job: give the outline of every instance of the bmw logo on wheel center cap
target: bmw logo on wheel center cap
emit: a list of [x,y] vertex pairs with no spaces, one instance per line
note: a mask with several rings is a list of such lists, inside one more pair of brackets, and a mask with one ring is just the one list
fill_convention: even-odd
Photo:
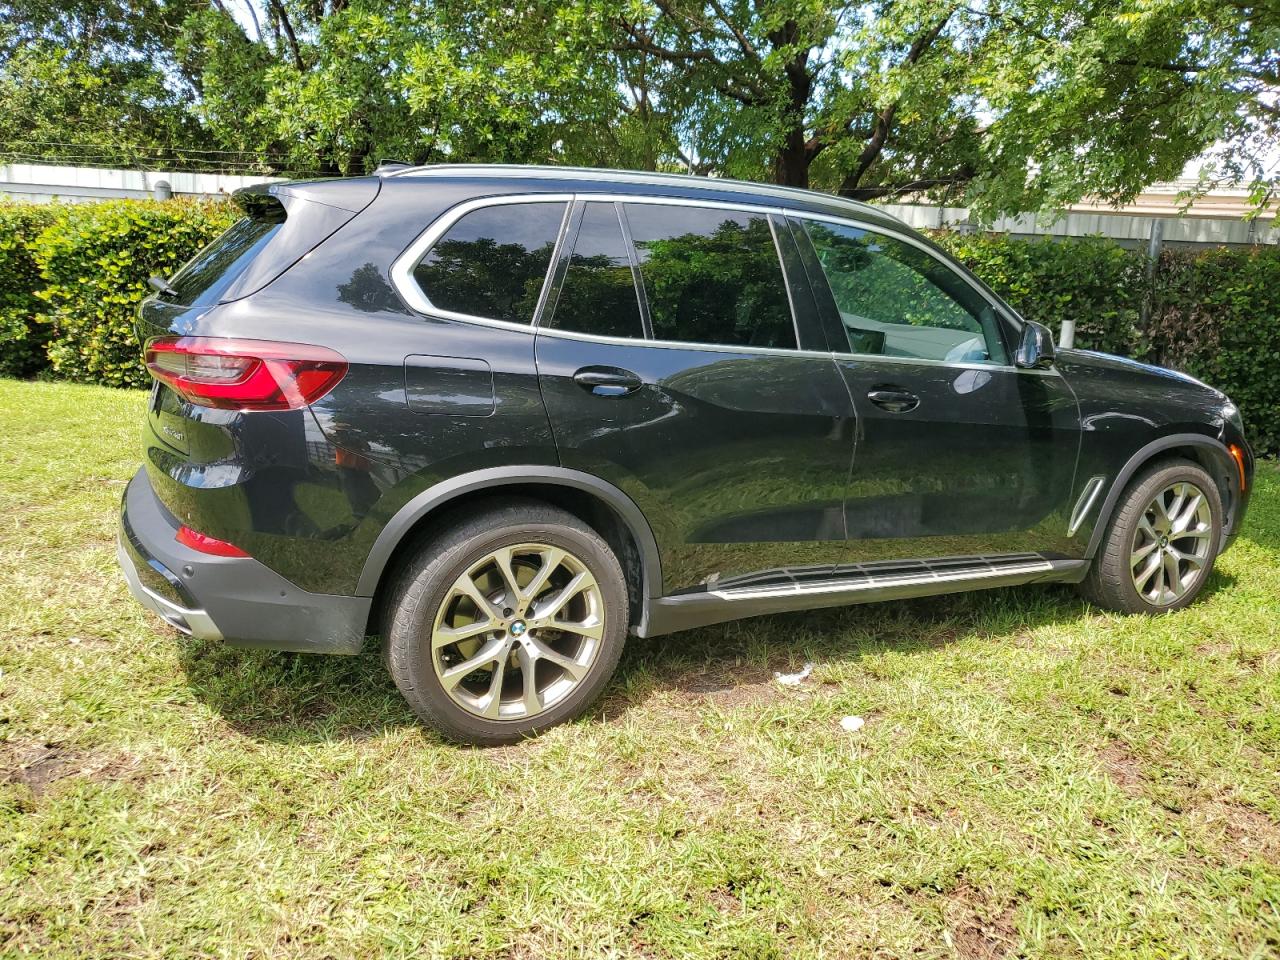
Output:
[[516,620],[510,625],[509,630],[511,635],[518,637],[524,634],[527,629],[526,623],[522,620]]

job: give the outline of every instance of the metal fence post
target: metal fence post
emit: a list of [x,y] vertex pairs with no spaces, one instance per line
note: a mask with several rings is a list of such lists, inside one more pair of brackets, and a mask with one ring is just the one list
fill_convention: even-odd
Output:
[[1151,226],[1147,256],[1147,260],[1144,272],[1145,287],[1140,307],[1140,327],[1145,330],[1151,314],[1154,283],[1163,244],[1163,232],[1164,220],[1159,218],[1153,218]]

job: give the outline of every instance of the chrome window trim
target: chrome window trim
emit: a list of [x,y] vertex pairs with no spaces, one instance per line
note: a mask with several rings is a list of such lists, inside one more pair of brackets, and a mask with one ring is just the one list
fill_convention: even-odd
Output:
[[[566,230],[576,201],[699,207],[823,221],[867,231],[884,233],[920,249],[947,268],[952,266],[919,241],[898,231],[850,217],[836,217],[797,210],[783,206],[676,197],[646,196],[604,192],[600,193],[542,193],[497,195],[464,201],[443,212],[394,261],[390,272],[393,286],[410,307],[422,314],[473,324],[571,340],[609,344],[741,354],[783,356],[906,363],[1060,377],[1057,369],[1023,369],[1011,364],[975,363],[832,351],[725,345],[646,338],[622,338],[541,327],[541,318],[548,297],[556,261],[562,256]],[[523,324],[440,309],[432,305],[413,277],[413,269],[435,242],[466,214],[484,207],[536,202],[563,202],[567,205],[531,324]],[[999,304],[993,302],[966,276],[959,274],[966,284],[1003,317],[1008,315]],[[788,278],[774,232],[775,250],[785,284]],[[796,324],[795,309],[791,303],[793,328]]]
[[[535,330],[548,295],[555,264],[560,254],[568,219],[573,207],[573,194],[538,194],[502,195],[471,199],[449,208],[427,227],[393,263],[390,272],[393,286],[410,307],[421,313],[464,322],[531,332]],[[530,322],[526,324],[452,311],[433,305],[413,276],[414,269],[436,243],[463,217],[479,209],[522,203],[563,203],[565,207],[541,290]]]

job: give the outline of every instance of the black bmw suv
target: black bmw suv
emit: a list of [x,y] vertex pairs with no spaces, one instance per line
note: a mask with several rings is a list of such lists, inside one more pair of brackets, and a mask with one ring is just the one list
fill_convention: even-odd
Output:
[[928,240],[875,208],[816,193],[720,180],[561,168],[440,166],[386,169],[366,178],[265,185],[236,194],[245,216],[142,304],[138,329],[154,384],[145,433],[145,462],[124,495],[118,555],[135,596],[173,626],[200,638],[292,651],[356,654],[369,633],[382,635],[391,676],[419,716],[450,737],[476,743],[509,742],[579,714],[606,685],[628,634],[646,637],[756,614],[1047,581],[1075,582],[1093,603],[1130,614],[1174,611],[1193,600],[1243,519],[1254,465],[1237,409],[1225,395],[1182,374],[1099,353],[1062,349]]

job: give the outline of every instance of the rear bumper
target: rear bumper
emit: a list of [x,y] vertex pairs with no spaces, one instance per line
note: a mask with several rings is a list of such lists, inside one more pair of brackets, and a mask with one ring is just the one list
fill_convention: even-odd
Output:
[[177,524],[157,498],[143,469],[138,472],[126,488],[120,522],[117,553],[128,587],[139,602],[178,630],[197,638],[227,642],[234,645],[300,652],[355,654],[361,649],[372,599],[305,592],[255,559],[212,557],[176,542]]

